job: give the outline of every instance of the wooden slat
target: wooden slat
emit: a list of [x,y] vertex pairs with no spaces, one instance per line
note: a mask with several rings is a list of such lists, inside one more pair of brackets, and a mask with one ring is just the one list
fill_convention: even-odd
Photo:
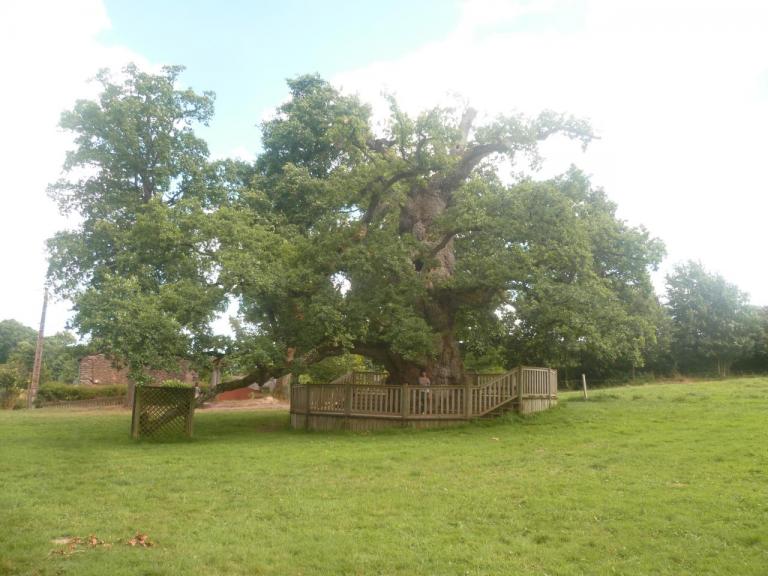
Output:
[[542,406],[550,404],[549,399],[556,398],[557,390],[556,371],[545,368],[521,367],[501,375],[475,375],[460,386],[395,386],[383,385],[385,374],[372,372],[354,373],[352,382],[346,377],[330,384],[318,385],[297,385],[291,391],[291,413],[308,416],[300,421],[309,423],[311,414],[334,416],[340,415],[346,418],[396,418],[402,421],[411,420],[433,420],[467,419],[487,414],[512,401],[516,401],[518,409],[523,409],[523,403],[527,401],[524,409],[536,411]]

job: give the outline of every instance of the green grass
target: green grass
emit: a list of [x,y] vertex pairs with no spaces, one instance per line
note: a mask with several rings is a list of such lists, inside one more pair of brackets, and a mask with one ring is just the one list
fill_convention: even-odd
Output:
[[[286,413],[197,413],[195,440],[164,444],[130,441],[128,413],[0,412],[0,574],[80,575],[353,574],[573,574],[766,575],[768,567],[768,379],[743,379],[723,382],[629,387],[594,392],[586,403],[575,393],[565,394],[559,408],[530,418],[513,417],[446,430],[398,431],[370,434],[322,434],[288,430]],[[111,547],[81,547],[68,557],[56,553],[55,537],[93,535],[112,543]],[[134,549],[124,543],[138,531],[148,534],[156,546]]]

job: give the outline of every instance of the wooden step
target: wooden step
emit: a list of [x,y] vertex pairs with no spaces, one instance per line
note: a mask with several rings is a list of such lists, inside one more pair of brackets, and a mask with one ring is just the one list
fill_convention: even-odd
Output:
[[483,418],[496,418],[502,416],[507,413],[516,409],[517,405],[517,399],[512,399],[507,402],[485,414],[480,417]]

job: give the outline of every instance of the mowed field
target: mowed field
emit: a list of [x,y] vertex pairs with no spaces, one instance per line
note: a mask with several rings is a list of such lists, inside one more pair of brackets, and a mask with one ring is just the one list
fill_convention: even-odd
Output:
[[[135,442],[129,438],[130,415],[123,411],[65,413],[51,410],[0,412],[0,575],[150,575],[173,574],[376,575],[577,574],[768,575],[768,378],[713,382],[635,386],[593,392],[586,403],[575,393],[563,394],[559,408],[529,418],[511,416],[445,430],[400,430],[368,434],[310,433],[289,430],[286,412],[197,412],[194,440],[169,443]],[[139,533],[145,535],[148,547],[126,543]],[[95,536],[95,545],[70,540]]]

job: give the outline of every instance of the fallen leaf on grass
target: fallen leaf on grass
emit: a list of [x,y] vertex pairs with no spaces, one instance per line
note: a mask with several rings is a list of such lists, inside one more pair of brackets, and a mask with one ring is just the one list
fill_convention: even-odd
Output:
[[86,550],[78,549],[71,545],[66,548],[55,549],[50,551],[48,555],[53,555],[70,556],[76,553],[81,553]]
[[108,548],[112,546],[94,535],[89,535],[86,539],[78,536],[70,537],[59,537],[52,540],[52,544],[64,547],[52,550],[48,553],[66,556],[76,553],[85,552],[82,548],[87,546],[93,548],[101,546]]
[[155,544],[151,540],[148,535],[137,532],[135,536],[127,541],[128,545],[135,547],[135,546],[146,547],[151,547]]

